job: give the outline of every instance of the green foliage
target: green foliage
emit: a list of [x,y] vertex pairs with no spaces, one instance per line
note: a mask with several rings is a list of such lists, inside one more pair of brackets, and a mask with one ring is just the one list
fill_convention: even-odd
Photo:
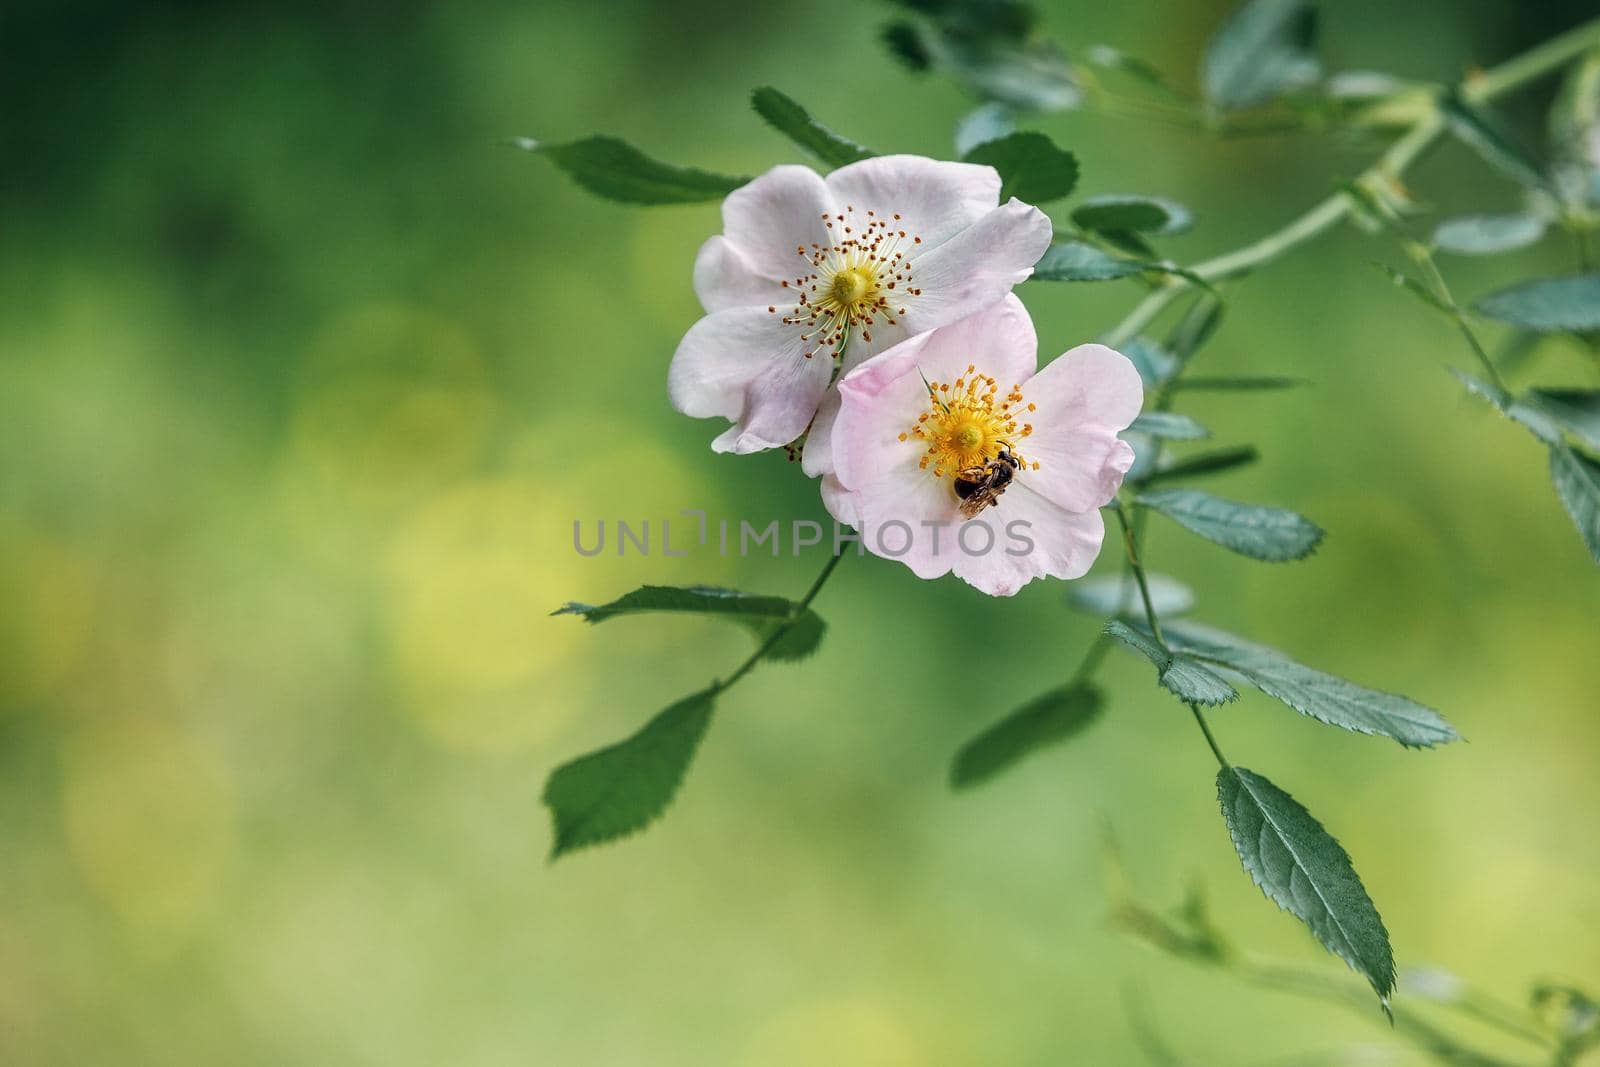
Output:
[[955,789],[967,788],[985,781],[1041,748],[1064,741],[1082,732],[1098,718],[1103,706],[1102,693],[1090,683],[1063,685],[1042,694],[993,725],[964,745],[952,762],[949,785]]
[[1485,162],[1506,176],[1528,188],[1541,189],[1548,187],[1541,164],[1528,150],[1493,125],[1488,118],[1457,94],[1442,99],[1440,106],[1452,135],[1478,153]]
[[1150,269],[1153,265],[1120,258],[1085,242],[1069,240],[1052,244],[1035,266],[1031,279],[1041,281],[1102,281],[1119,279]]
[[1186,362],[1207,343],[1219,328],[1225,312],[1225,305],[1215,293],[1207,292],[1201,294],[1188,308],[1167,339],[1166,346],[1180,361]]
[[1205,392],[1273,391],[1299,387],[1310,384],[1303,379],[1269,376],[1245,377],[1205,377],[1187,376],[1173,383],[1173,391]]
[[871,157],[876,153],[859,144],[836,134],[816,121],[805,108],[788,96],[771,87],[761,87],[752,92],[753,109],[775,129],[818,160],[831,167],[839,167]]
[[1600,453],[1600,390],[1584,389],[1546,389],[1534,388],[1524,395],[1524,402],[1536,408],[1563,430],[1576,438],[1588,448]]
[[1464,255],[1490,255],[1522,248],[1535,243],[1542,237],[1546,228],[1546,220],[1537,215],[1524,212],[1490,216],[1469,216],[1447,220],[1437,227],[1433,235],[1433,243],[1441,251]]
[[1202,452],[1175,459],[1162,458],[1153,470],[1137,479],[1142,488],[1160,483],[1225,472],[1254,462],[1260,457],[1257,449],[1251,445],[1240,445]]
[[1135,502],[1162,514],[1193,532],[1237,553],[1262,561],[1279,562],[1303,559],[1314,550],[1324,535],[1320,528],[1299,514],[1284,509],[1234,502],[1192,489],[1170,488],[1141,492]]
[[1179,413],[1167,411],[1148,411],[1140,414],[1127,429],[1167,440],[1199,440],[1210,437],[1210,431],[1193,418]]
[[652,159],[621,140],[612,137],[596,135],[573,142],[553,144],[522,137],[514,142],[517,147],[543,155],[581,186],[594,194],[613,200],[640,205],[684,204],[719,200],[751,180],[747,177],[730,177],[693,168],[671,165]]
[[1391,738],[1406,747],[1428,747],[1461,739],[1458,733],[1437,712],[1406,697],[1369,689],[1306,666],[1277,651],[1214,628],[1180,621],[1165,628],[1169,645],[1195,658],[1236,672],[1252,685],[1304,715],[1321,722],[1355,732]]
[[1217,705],[1237,699],[1238,693],[1229,683],[1206,666],[1181,653],[1170,651],[1155,640],[1147,630],[1120,620],[1112,620],[1105,628],[1105,632],[1146,657],[1156,667],[1160,684],[1186,702],[1203,705]]
[[1595,561],[1600,563],[1600,463],[1560,443],[1551,447],[1550,460],[1551,476],[1560,499]]
[[[1067,599],[1068,605],[1084,613],[1101,616],[1143,617],[1142,603],[1136,582],[1131,576],[1117,575],[1077,580],[1069,585]],[[1146,579],[1154,609],[1160,618],[1184,614],[1196,603],[1193,591],[1178,579],[1156,572],[1146,572]]]
[[956,154],[964,157],[979,145],[1005,137],[1015,131],[1015,117],[1011,108],[1002,103],[990,102],[979,106],[958,121],[954,139]]
[[1485,316],[1528,330],[1539,332],[1558,332],[1600,330],[1600,272],[1581,275],[1535,280],[1501,290],[1478,301],[1474,310]]
[[1104,233],[1132,232],[1159,235],[1177,234],[1189,229],[1192,224],[1192,213],[1182,205],[1168,199],[1130,195],[1114,194],[1091,197],[1073,210],[1070,217],[1073,223],[1084,229]]
[[573,850],[622,838],[641,829],[661,814],[672,800],[709,723],[714,707],[715,688],[693,694],[665,709],[630,738],[562,765],[550,775],[542,800],[551,811],[554,825],[552,860]]
[[1015,197],[1029,203],[1040,204],[1068,196],[1076,186],[1079,174],[1078,162],[1073,154],[1056,146],[1048,137],[1035,131],[1018,131],[977,145],[963,157],[968,162],[993,166],[1002,178],[1001,199]]
[[1031,5],[1005,0],[940,0],[936,2],[902,2],[901,6],[921,17],[896,22],[883,31],[888,50],[915,72],[938,67],[986,100],[1027,111],[1057,111],[1075,107],[1082,98],[1069,64],[1053,46],[1028,40],[1037,18]]
[[1454,318],[1458,316],[1458,311],[1423,283],[1399,270],[1385,264],[1374,262],[1372,265],[1391,280],[1397,287],[1403,289],[1434,310],[1442,312]]
[[1247,0],[1224,23],[1209,41],[1200,72],[1205,97],[1221,110],[1234,110],[1263,104],[1291,90],[1302,88],[1316,81],[1322,68],[1313,50],[1317,33],[1317,16],[1314,7],[1305,0]]
[[1229,833],[1246,872],[1269,899],[1304,922],[1321,943],[1367,979],[1388,1012],[1388,999],[1395,982],[1395,967],[1387,930],[1344,849],[1303,806],[1267,779],[1242,767],[1224,767],[1217,774],[1218,797]]
[[710,586],[673,587],[647,585],[606,604],[597,606],[571,602],[551,614],[576,614],[589,623],[598,623],[614,617],[647,613],[692,613],[726,618],[749,628],[759,641],[764,641],[779,627],[789,623],[789,628],[767,653],[765,658],[782,661],[800,660],[816,650],[825,632],[825,623],[812,609],[807,609],[789,622],[798,605],[784,598],[744,593],[740,591]]

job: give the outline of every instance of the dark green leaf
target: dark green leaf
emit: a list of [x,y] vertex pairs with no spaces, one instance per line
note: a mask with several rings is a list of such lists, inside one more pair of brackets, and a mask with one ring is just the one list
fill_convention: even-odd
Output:
[[639,731],[622,742],[583,756],[554,770],[547,782],[542,801],[551,809],[554,826],[553,858],[583,847],[603,843],[638,831],[662,813],[672,799],[709,723],[714,707],[713,689],[688,696],[657,715]]
[[1310,384],[1307,380],[1287,377],[1210,377],[1188,376],[1173,382],[1173,390],[1178,391],[1256,391],[1279,390],[1298,387]]
[[1105,233],[1128,231],[1158,235],[1169,235],[1182,232],[1192,226],[1192,214],[1182,205],[1167,199],[1130,195],[1102,195],[1087,199],[1071,213],[1071,220],[1083,229]]
[[[1142,617],[1143,607],[1137,584],[1130,575],[1080,579],[1069,585],[1067,599],[1070,606],[1087,614],[1105,616]],[[1193,607],[1195,600],[1193,591],[1175,578],[1156,572],[1148,572],[1146,577],[1154,608],[1159,617],[1182,615]]]
[[1395,981],[1394,961],[1386,928],[1343,848],[1304,807],[1268,780],[1242,767],[1223,767],[1218,772],[1217,787],[1223,815],[1243,867],[1269,899],[1304,922],[1318,940],[1368,980],[1386,1009]]
[[1156,667],[1160,684],[1183,700],[1192,704],[1217,705],[1237,699],[1238,693],[1230,684],[1210,669],[1188,656],[1166,650],[1144,628],[1113,619],[1105,628],[1105,632],[1146,657]]
[[872,157],[875,153],[859,144],[838,135],[816,121],[805,108],[791,98],[771,87],[760,87],[752,92],[752,106],[763,119],[805,151],[831,167],[839,167]]
[[1445,221],[1434,231],[1433,242],[1440,251],[1466,255],[1489,255],[1522,248],[1537,242],[1545,232],[1546,222],[1542,217],[1528,213],[1517,213],[1504,215],[1463,217]]
[[1189,307],[1168,338],[1165,346],[1180,360],[1186,362],[1206,344],[1220,326],[1224,313],[1224,304],[1215,293],[1202,293]]
[[1536,280],[1505,289],[1479,300],[1474,309],[1483,315],[1526,329],[1541,332],[1600,330],[1600,273]]
[[1059,687],[1041,695],[993,725],[963,746],[953,761],[950,774],[950,785],[957,789],[979,784],[1039,749],[1065,740],[1082,731],[1098,717],[1103,703],[1100,691],[1086,683]]
[[1525,148],[1497,129],[1480,111],[1458,96],[1451,95],[1442,101],[1441,106],[1451,132],[1493,167],[1508,177],[1530,188],[1544,188],[1548,185],[1539,163]]
[[1316,38],[1317,20],[1315,8],[1304,0],[1248,0],[1230,16],[1209,42],[1200,73],[1205,96],[1220,109],[1231,110],[1263,104],[1288,91],[1312,84],[1320,74],[1320,64],[1312,49]]
[[1153,390],[1166,383],[1182,367],[1177,358],[1156,342],[1140,337],[1123,343],[1120,350],[1136,367],[1147,390]]
[[1028,203],[1037,204],[1065,197],[1071,193],[1077,182],[1079,170],[1077,160],[1072,153],[1058,148],[1046,135],[1033,131],[1019,131],[978,145],[965,155],[966,162],[993,166],[1002,178],[1001,200],[1014,196]]
[[1159,512],[1193,532],[1242,555],[1268,562],[1278,562],[1302,559],[1313,551],[1323,537],[1323,531],[1301,515],[1284,509],[1233,502],[1191,489],[1170,488],[1142,492],[1135,502]]
[[1600,390],[1580,389],[1532,389],[1523,398],[1590,449],[1600,452]]
[[1003,138],[1015,131],[1015,118],[1012,109],[1001,103],[991,102],[982,105],[966,115],[958,122],[955,135],[955,148],[958,155],[965,156],[980,144]]
[[1169,440],[1197,440],[1209,437],[1211,432],[1189,416],[1167,411],[1149,411],[1138,415],[1128,429],[1134,431]]
[[[565,605],[552,614],[575,614],[593,624],[618,616],[657,612],[701,614],[724,617],[747,626],[761,642],[788,620],[796,605],[785,598],[750,594],[734,590],[708,586],[676,587],[644,586],[607,604],[595,606],[575,602]],[[791,623],[788,632],[768,651],[767,658],[782,661],[801,659],[815,651],[823,636],[825,624],[810,608]]]
[[1079,241],[1066,241],[1052,245],[1035,266],[1031,279],[1043,281],[1104,281],[1126,277],[1149,269],[1151,265],[1118,258],[1094,246]]
[[1564,445],[1558,445],[1551,448],[1550,466],[1552,478],[1562,503],[1596,562],[1600,562],[1600,463],[1581,454]]
[[933,57],[928,40],[920,29],[912,23],[901,21],[886,25],[882,32],[882,39],[888,51],[906,67],[915,72],[924,72],[932,67]]
[[1402,696],[1366,688],[1306,666],[1277,651],[1214,628],[1179,621],[1166,627],[1169,645],[1197,659],[1233,670],[1266,694],[1318,721],[1359,733],[1388,737],[1407,747],[1427,747],[1459,740],[1459,734],[1434,710]]
[[1161,483],[1224,472],[1254,462],[1260,457],[1254,445],[1242,445],[1213,450],[1194,454],[1181,458],[1165,460],[1153,471],[1139,479],[1139,484],[1144,487]]
[[515,141],[517,147],[545,156],[582,187],[600,196],[619,201],[641,205],[684,204],[719,200],[751,180],[747,177],[731,177],[697,169],[666,164],[648,157],[621,140],[606,136],[592,136],[581,140],[554,145],[523,137]]

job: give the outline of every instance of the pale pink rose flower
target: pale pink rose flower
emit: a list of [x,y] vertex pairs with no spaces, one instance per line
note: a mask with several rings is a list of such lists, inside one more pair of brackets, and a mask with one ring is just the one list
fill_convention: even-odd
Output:
[[835,170],[824,179],[805,166],[780,165],[729,195],[723,203],[724,233],[707,240],[695,261],[694,286],[707,314],[688,331],[673,357],[668,381],[672,403],[688,416],[732,419],[735,424],[713,441],[715,451],[747,453],[791,444],[811,427],[804,459],[808,475],[831,470],[827,442],[836,400],[819,410],[836,374],[913,335],[959,320],[999,300],[1027,276],[1052,239],[1051,221],[1038,209],[1016,200],[999,205],[1000,178],[992,167],[903,155],[872,158]]
[[1086,573],[1100,551],[1105,529],[1098,509],[1112,500],[1133,460],[1133,450],[1116,436],[1140,413],[1143,383],[1130,360],[1102,344],[1076,346],[1037,372],[1037,339],[1022,302],[1009,294],[1003,301],[956,323],[910,338],[853,370],[839,381],[841,404],[832,433],[834,474],[825,480],[824,502],[837,520],[857,526],[868,551],[904,562],[921,578],[934,578],[950,572],[990,595],[1010,595],[1036,577],[1077,578]]

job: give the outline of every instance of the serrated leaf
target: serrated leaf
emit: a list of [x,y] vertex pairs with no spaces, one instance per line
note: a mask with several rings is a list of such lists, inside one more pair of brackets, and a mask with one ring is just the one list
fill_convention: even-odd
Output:
[[790,617],[797,605],[785,598],[752,594],[713,586],[672,587],[646,585],[606,604],[596,606],[571,602],[551,614],[575,614],[591,624],[619,616],[658,612],[700,614],[727,618],[750,629],[760,643],[777,628],[788,623],[789,629],[768,652],[766,658],[779,661],[791,661],[807,657],[818,647],[825,631],[824,621],[809,607],[790,623]]
[[839,167],[871,157],[877,153],[835,133],[816,121],[802,105],[773,87],[760,87],[752,92],[753,109],[775,129],[818,160],[831,167]]
[[1396,980],[1393,955],[1385,925],[1344,849],[1303,806],[1264,777],[1241,767],[1222,767],[1217,774],[1217,789],[1223,815],[1243,867],[1270,900],[1302,921],[1328,950],[1333,952],[1369,981],[1386,1010]]
[[1259,453],[1253,445],[1242,445],[1202,452],[1179,458],[1163,460],[1155,469],[1137,480],[1140,485],[1145,487],[1160,483],[1220,473],[1251,463],[1259,458]]
[[953,761],[950,774],[951,788],[960,789],[981,783],[1041,748],[1064,741],[1081,732],[1096,720],[1103,705],[1101,692],[1089,683],[1062,686],[1044,693],[993,725],[964,745]]
[[1120,279],[1149,269],[1152,265],[1118,258],[1092,245],[1077,241],[1064,241],[1050,246],[1035,266],[1031,279],[1041,281],[1102,281]]
[[581,186],[597,195],[622,202],[644,205],[683,204],[719,200],[750,181],[750,177],[731,177],[694,168],[670,165],[651,158],[617,138],[597,135],[572,142],[553,144],[522,137],[514,142],[517,147],[543,155]]
[[[1143,617],[1143,607],[1137,584],[1131,576],[1118,575],[1078,580],[1070,583],[1067,594],[1068,605],[1087,614],[1102,616]],[[1180,615],[1190,610],[1195,602],[1194,592],[1179,580],[1158,572],[1147,572],[1146,578],[1155,611],[1160,618]]]
[[1456,94],[1443,99],[1440,106],[1450,131],[1463,143],[1474,150],[1483,160],[1508,177],[1529,188],[1540,189],[1549,186],[1540,164],[1527,149],[1495,127],[1483,113]]
[[1192,489],[1170,488],[1141,492],[1135,502],[1162,514],[1200,536],[1242,555],[1268,562],[1280,562],[1302,559],[1313,551],[1324,535],[1320,528],[1299,514],[1285,509],[1234,502]]
[[1150,411],[1139,414],[1128,429],[1163,439],[1188,441],[1208,438],[1211,432],[1190,416],[1168,411]]
[[1011,108],[1002,103],[991,102],[982,105],[970,112],[958,122],[955,133],[955,149],[958,156],[965,156],[979,145],[1005,137],[1015,131],[1015,117]]
[[1563,505],[1596,562],[1600,562],[1600,463],[1581,454],[1564,445],[1558,445],[1551,448],[1550,465],[1552,480]]
[[1013,196],[1030,204],[1043,203],[1070,195],[1077,182],[1080,169],[1073,153],[1059,148],[1044,134],[1033,131],[1019,131],[977,145],[964,156],[965,162],[993,166],[1002,178],[1001,201]]
[[1160,344],[1145,338],[1137,337],[1122,344],[1120,351],[1135,365],[1147,390],[1154,390],[1171,380],[1181,367],[1180,361]]
[[1070,214],[1073,223],[1084,229],[1109,234],[1127,231],[1156,235],[1173,235],[1189,229],[1193,222],[1192,213],[1184,206],[1168,199],[1133,195],[1113,194],[1088,198]]
[[1474,308],[1480,314],[1525,329],[1544,333],[1553,332],[1600,330],[1600,272],[1582,275],[1535,280],[1504,289],[1479,300]]
[[1562,429],[1574,436],[1590,449],[1600,452],[1600,390],[1535,388],[1526,393],[1523,401],[1535,407],[1552,420]]
[[1164,628],[1170,646],[1197,659],[1235,672],[1255,687],[1297,711],[1320,722],[1363,734],[1388,737],[1407,747],[1426,747],[1460,740],[1460,734],[1434,710],[1402,696],[1370,689],[1306,666],[1281,652],[1217,629],[1189,622],[1176,622]]
[[554,825],[553,859],[579,848],[603,843],[634,833],[658,817],[672,801],[712,716],[715,690],[708,690],[689,696],[665,709],[630,738],[562,765],[549,776],[542,800],[551,811]]
[[1309,385],[1308,380],[1286,377],[1263,376],[1247,377],[1217,377],[1187,376],[1173,383],[1174,391],[1212,392],[1281,390]]
[[1105,632],[1146,657],[1156,667],[1160,684],[1186,702],[1205,705],[1217,705],[1237,699],[1238,693],[1229,683],[1207,667],[1186,655],[1164,649],[1144,628],[1114,619],[1105,626]]
[[1201,69],[1201,83],[1207,99],[1225,111],[1263,104],[1284,93],[1313,83],[1320,75],[1320,63],[1312,50],[1318,29],[1315,7],[1304,0],[1250,0],[1236,9],[1209,41]]
[[1525,247],[1535,243],[1544,235],[1546,220],[1529,212],[1489,216],[1470,216],[1446,220],[1437,227],[1433,235],[1433,243],[1440,251],[1464,255],[1492,255]]
[[1559,444],[1562,440],[1561,426],[1539,406],[1528,399],[1513,397],[1497,386],[1479,379],[1456,368],[1448,368],[1451,374],[1459,380],[1469,393],[1487,401],[1500,412],[1527,429],[1547,445]]

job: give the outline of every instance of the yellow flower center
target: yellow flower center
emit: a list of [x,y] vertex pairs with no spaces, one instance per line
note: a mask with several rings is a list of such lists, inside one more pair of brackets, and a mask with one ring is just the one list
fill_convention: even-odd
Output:
[[998,458],[1001,451],[1006,450],[1026,469],[1038,470],[1039,464],[1025,460],[1017,443],[1032,434],[1033,425],[1022,420],[1026,413],[1034,411],[1036,405],[1026,402],[1017,384],[1002,394],[994,377],[976,372],[976,365],[969,364],[966,374],[949,383],[927,382],[929,409],[919,415],[915,423],[898,437],[903,442],[914,437],[928,446],[918,465],[939,477],[982,466]]
[[843,213],[824,213],[821,218],[830,243],[796,247],[796,254],[803,262],[802,273],[782,281],[783,287],[797,293],[797,303],[791,307],[769,306],[768,313],[783,314],[783,323],[802,328],[801,341],[816,344],[803,354],[810,359],[823,349],[831,349],[830,356],[840,357],[852,335],[858,333],[866,341],[872,341],[871,328],[881,321],[893,326],[908,312],[903,303],[922,294],[914,285],[910,252],[922,240],[906,230],[899,214],[884,215],[870,210],[862,214],[849,205]]

